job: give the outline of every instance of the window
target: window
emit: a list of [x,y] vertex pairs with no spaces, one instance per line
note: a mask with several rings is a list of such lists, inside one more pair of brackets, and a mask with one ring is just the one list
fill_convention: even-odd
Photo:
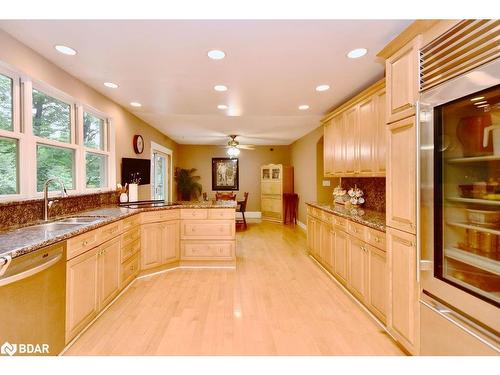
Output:
[[84,145],[87,147],[102,150],[104,150],[104,120],[85,112],[83,118],[84,124],[83,128],[84,134]]
[[67,143],[71,143],[71,105],[48,95],[36,89],[32,89],[32,120],[33,134],[39,137]]
[[106,172],[107,158],[105,155],[101,155],[88,152],[86,155],[86,188],[102,188],[107,186],[107,176]]
[[0,137],[0,195],[10,195],[18,193],[18,182],[17,169],[18,151],[17,140],[13,139],[5,138]]
[[[37,164],[37,191],[39,192],[43,191],[45,181],[50,178],[57,177],[61,179],[65,185],[66,189],[71,190],[75,189],[74,179],[75,173],[74,174],[75,158],[74,151],[70,149],[38,144],[36,152]],[[55,185],[49,185],[49,190],[58,190],[60,186],[53,184]]]
[[0,74],[0,129],[4,130],[8,130],[12,131],[13,129],[13,81],[10,77]]
[[108,130],[106,120],[100,116],[88,110],[83,110],[83,141],[85,148],[85,168],[86,188],[91,189],[98,189],[108,187],[107,167],[108,163]]

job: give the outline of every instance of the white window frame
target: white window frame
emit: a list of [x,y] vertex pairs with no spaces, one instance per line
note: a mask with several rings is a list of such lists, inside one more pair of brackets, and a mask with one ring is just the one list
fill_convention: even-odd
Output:
[[[0,195],[0,201],[13,201],[25,199],[35,199],[43,197],[43,192],[37,192],[37,169],[36,150],[37,144],[59,147],[74,150],[74,189],[68,190],[70,195],[111,191],[115,189],[116,181],[115,131],[112,118],[103,112],[83,103],[69,95],[43,82],[32,79],[13,69],[0,61],[0,73],[11,78],[13,82],[13,131],[0,130],[0,137],[14,139],[18,141],[18,168],[17,172],[18,178],[18,194]],[[70,120],[71,132],[70,143],[53,140],[35,136],[33,132],[32,105],[32,92],[33,88],[70,105]],[[105,120],[105,149],[101,150],[85,147],[83,139],[83,111]],[[86,151],[107,156],[106,177],[107,186],[102,188],[86,188],[86,168],[85,155]],[[50,197],[59,195],[59,190],[49,192]]]
[[174,173],[173,166],[173,151],[170,149],[151,140],[151,160],[150,173],[151,179],[150,177],[151,191],[151,197],[155,196],[154,188],[155,184],[154,157],[154,151],[159,151],[169,156],[169,165],[170,171],[167,170],[168,176],[169,181],[168,182],[169,191],[168,192],[169,197],[167,197],[166,201],[172,201],[173,197],[173,177]]

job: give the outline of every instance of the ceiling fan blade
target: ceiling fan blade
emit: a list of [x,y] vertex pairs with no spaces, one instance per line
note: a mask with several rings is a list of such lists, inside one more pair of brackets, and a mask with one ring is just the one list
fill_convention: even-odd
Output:
[[255,150],[255,146],[253,145],[238,145],[238,148],[242,149],[251,150]]

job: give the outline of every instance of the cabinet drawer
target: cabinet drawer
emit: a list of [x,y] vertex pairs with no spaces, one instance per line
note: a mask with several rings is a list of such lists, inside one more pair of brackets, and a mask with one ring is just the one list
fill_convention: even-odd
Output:
[[122,234],[121,238],[122,242],[122,246],[125,245],[126,245],[140,238],[140,227],[136,227],[132,229],[131,229],[126,232]]
[[117,222],[107,225],[103,227],[98,230],[98,238],[100,243],[104,242],[108,240],[117,236],[121,232],[122,226],[122,221],[117,221]]
[[185,220],[181,222],[181,239],[234,239],[235,235],[235,224],[234,220],[207,220],[203,221],[191,220]]
[[141,213],[142,217],[140,222],[145,223],[159,222],[169,220],[174,220],[179,219],[179,210],[177,209],[170,209],[168,210],[158,210],[147,212]]
[[203,242],[181,241],[181,259],[188,259],[192,260],[197,259],[201,260],[214,259],[232,259],[234,256],[234,241],[220,242]]
[[140,248],[140,240],[138,237],[138,239],[125,245],[122,244],[121,249],[121,261],[122,263],[128,259],[133,255],[139,252]]
[[348,221],[347,226],[347,232],[353,236],[359,239],[364,241],[365,239],[365,229],[366,227],[360,224]]
[[131,258],[125,263],[121,265],[121,285],[122,289],[124,287],[132,281],[138,273],[139,271],[139,255],[137,254]]
[[181,219],[189,219],[193,220],[206,219],[208,218],[208,210],[206,209],[182,209],[181,212]]
[[367,242],[373,246],[384,251],[386,250],[386,237],[385,233],[371,228],[366,228],[366,242]]
[[71,259],[89,250],[99,244],[98,239],[98,233],[99,229],[97,229],[74,237],[67,240],[67,260]]
[[346,231],[347,229],[347,220],[338,216],[333,215],[333,225],[339,229]]
[[130,229],[136,226],[140,225],[140,215],[136,214],[134,215],[123,219],[122,224],[122,229],[125,231]]
[[320,219],[328,223],[333,223],[333,215],[325,211],[321,210],[320,211]]
[[235,217],[235,209],[209,209],[208,212],[208,219],[234,219]]

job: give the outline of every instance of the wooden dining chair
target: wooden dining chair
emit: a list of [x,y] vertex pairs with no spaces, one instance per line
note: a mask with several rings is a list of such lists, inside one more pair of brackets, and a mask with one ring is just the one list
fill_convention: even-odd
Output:
[[216,192],[216,199],[217,201],[224,200],[236,200],[236,193],[228,192],[230,193],[220,192]]
[[236,221],[237,224],[243,224],[243,226],[245,230],[247,229],[247,225],[245,215],[246,208],[248,200],[249,193],[245,191],[244,196],[244,200],[240,201],[237,202],[237,206],[236,211],[241,213],[242,217],[240,220],[239,217]]

